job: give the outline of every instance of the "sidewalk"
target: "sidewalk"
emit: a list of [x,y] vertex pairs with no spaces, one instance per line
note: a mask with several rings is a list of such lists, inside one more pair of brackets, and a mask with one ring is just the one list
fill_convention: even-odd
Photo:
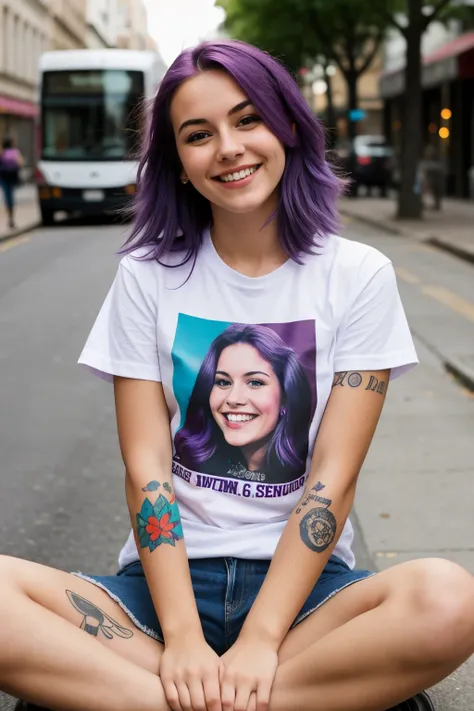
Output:
[[428,242],[455,254],[467,260],[474,262],[474,202],[449,199],[444,199],[441,211],[435,211],[428,206],[424,211],[424,218],[420,221],[397,220],[396,216],[397,204],[395,196],[387,199],[376,197],[362,197],[360,198],[343,198],[340,203],[340,211],[344,216],[364,222],[389,232],[420,241]]
[[36,197],[36,187],[33,185],[24,185],[16,190],[16,204],[15,215],[16,229],[8,229],[8,221],[3,201],[1,201],[0,216],[0,242],[6,240],[35,228],[41,223],[41,219]]

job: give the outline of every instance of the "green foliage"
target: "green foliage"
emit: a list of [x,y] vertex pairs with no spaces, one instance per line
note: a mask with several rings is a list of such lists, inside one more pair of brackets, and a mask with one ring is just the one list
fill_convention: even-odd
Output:
[[359,74],[367,69],[383,36],[388,24],[387,16],[372,7],[390,6],[388,0],[379,0],[378,4],[369,0],[286,0],[220,0],[220,4],[226,11],[225,27],[231,36],[254,44],[280,58],[291,70],[296,71],[301,67],[314,61],[319,54],[336,62],[344,73],[353,72]]

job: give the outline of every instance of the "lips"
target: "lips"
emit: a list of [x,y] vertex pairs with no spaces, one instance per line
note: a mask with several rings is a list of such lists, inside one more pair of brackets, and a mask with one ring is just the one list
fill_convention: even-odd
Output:
[[213,179],[219,182],[227,183],[232,182],[238,182],[247,178],[256,173],[261,166],[261,164],[254,164],[249,166],[243,166],[227,173],[223,173],[217,176],[214,176]]
[[247,413],[222,413],[226,421],[233,424],[241,424],[253,421],[258,415]]

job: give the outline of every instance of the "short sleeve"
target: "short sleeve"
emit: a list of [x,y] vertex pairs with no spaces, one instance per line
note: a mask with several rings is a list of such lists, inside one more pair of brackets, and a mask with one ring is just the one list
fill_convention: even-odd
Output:
[[120,262],[115,279],[101,308],[78,362],[100,377],[111,381],[114,375],[142,380],[161,381],[157,342],[157,305],[156,292],[146,274],[139,280],[134,271],[130,258],[126,257]]
[[391,380],[411,369],[419,362],[398,290],[395,273],[392,264],[388,262],[367,279],[353,300],[344,319],[337,339],[334,364],[335,372],[354,370],[376,370],[391,369]]

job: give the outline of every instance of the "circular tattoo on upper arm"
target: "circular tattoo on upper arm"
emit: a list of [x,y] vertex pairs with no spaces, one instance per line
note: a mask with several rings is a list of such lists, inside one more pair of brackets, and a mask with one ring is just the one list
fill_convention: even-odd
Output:
[[352,387],[357,387],[361,384],[362,380],[362,376],[358,373],[353,373],[349,376],[348,380],[348,384]]
[[315,508],[306,514],[302,519],[300,523],[300,532],[303,542],[312,550],[316,552],[322,552],[331,544],[335,536],[336,530],[336,520],[332,512],[325,508]]

